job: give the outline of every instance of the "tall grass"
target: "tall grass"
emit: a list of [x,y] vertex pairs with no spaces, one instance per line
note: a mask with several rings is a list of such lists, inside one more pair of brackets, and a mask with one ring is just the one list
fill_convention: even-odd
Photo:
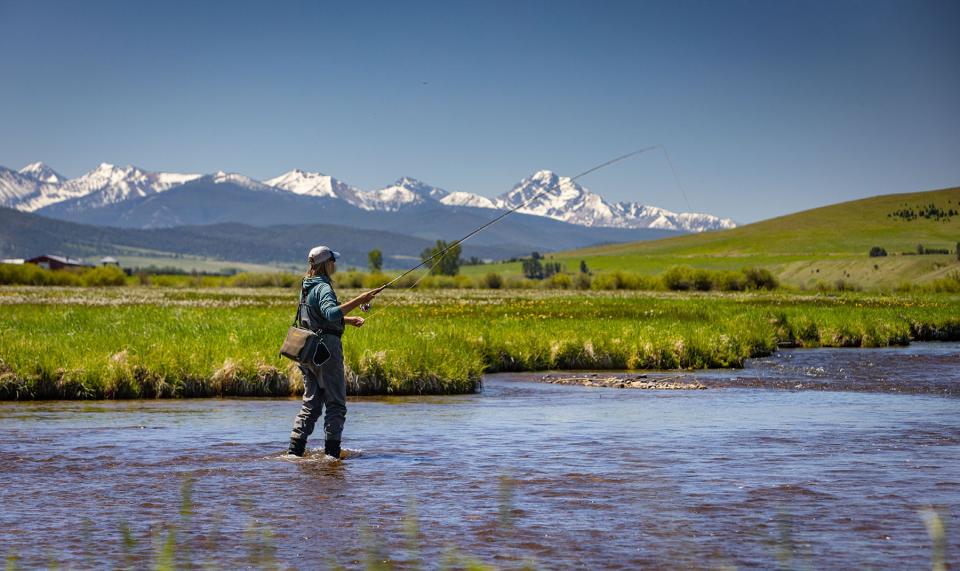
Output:
[[[377,300],[366,325],[343,335],[349,390],[352,394],[462,393],[476,390],[484,372],[560,369],[687,369],[742,366],[745,359],[769,354],[779,346],[872,347],[905,344],[913,340],[960,339],[960,298],[951,295],[877,296],[854,293],[833,296],[762,293],[728,294],[487,290],[387,293]],[[295,307],[295,292],[271,289],[263,294],[241,289],[173,291],[82,289],[68,291],[36,288],[0,291],[0,399],[192,397],[196,396],[291,395],[303,390],[298,368],[276,355]],[[343,299],[355,292],[342,291]]]

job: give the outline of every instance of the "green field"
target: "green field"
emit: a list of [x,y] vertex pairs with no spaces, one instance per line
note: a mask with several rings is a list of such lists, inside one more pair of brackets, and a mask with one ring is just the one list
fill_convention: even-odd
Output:
[[[543,290],[437,290],[384,293],[365,327],[348,331],[344,338],[350,393],[376,394],[455,393],[474,391],[484,372],[560,369],[665,369],[743,366],[744,359],[768,354],[781,344],[801,346],[883,346],[921,339],[960,339],[960,295],[939,294],[893,296],[856,293],[833,295],[762,293],[575,292]],[[298,371],[276,353],[293,313],[296,295],[292,289],[205,289],[0,287],[0,399],[175,397],[229,395],[290,395],[302,390]],[[344,300],[355,292],[344,290],[339,293]]]
[[[126,255],[114,256],[122,267],[131,269],[155,267],[160,268],[172,268],[186,272],[217,273],[222,273],[234,271],[241,272],[273,272],[297,270],[302,269],[291,265],[281,266],[248,263],[236,261],[226,261],[190,255],[145,255]],[[96,263],[99,259],[89,259],[91,263]]]
[[[567,271],[578,271],[580,260],[585,260],[592,272],[623,271],[656,276],[675,264],[711,270],[728,270],[746,267],[763,267],[771,270],[788,286],[811,289],[819,282],[832,286],[839,280],[864,288],[893,288],[905,283],[924,284],[960,269],[955,251],[960,238],[960,215],[907,219],[891,215],[900,210],[933,205],[945,212],[960,211],[960,187],[926,192],[880,196],[818,208],[726,230],[651,241],[618,244],[547,254],[548,261],[564,262]],[[508,275],[521,273],[520,263],[515,262],[463,267],[464,274],[476,274],[495,271]],[[925,248],[949,249],[950,254],[914,255],[921,243]],[[867,254],[874,245],[884,248],[889,256],[871,259]]]

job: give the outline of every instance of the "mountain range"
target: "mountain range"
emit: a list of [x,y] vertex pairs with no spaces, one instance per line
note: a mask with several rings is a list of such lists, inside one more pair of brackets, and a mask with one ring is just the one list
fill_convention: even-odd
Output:
[[518,212],[583,227],[615,229],[652,229],[685,232],[698,232],[735,227],[734,221],[700,213],[678,213],[634,202],[611,203],[568,178],[546,170],[538,171],[496,198],[439,188],[406,176],[381,189],[365,191],[325,174],[296,169],[262,182],[238,173],[190,174],[146,171],[134,166],[118,166],[106,163],[79,177],[69,180],[39,161],[16,171],[0,166],[0,206],[81,223],[139,228],[162,228],[190,224],[237,222],[256,226],[336,220],[338,224],[370,225],[362,220],[371,214],[426,210],[436,214],[460,210],[494,210],[518,208]]

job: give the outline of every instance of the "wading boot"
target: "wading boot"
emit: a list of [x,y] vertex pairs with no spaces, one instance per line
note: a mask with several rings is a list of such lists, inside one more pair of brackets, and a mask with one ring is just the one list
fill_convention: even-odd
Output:
[[301,457],[304,455],[306,445],[306,441],[298,439],[292,438],[291,437],[288,453],[289,454]]
[[325,454],[333,457],[339,460],[341,455],[341,440],[325,440]]

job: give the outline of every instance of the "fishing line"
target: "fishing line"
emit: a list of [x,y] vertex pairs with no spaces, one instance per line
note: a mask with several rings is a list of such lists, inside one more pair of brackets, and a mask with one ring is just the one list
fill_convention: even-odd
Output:
[[[440,262],[448,251],[458,246],[467,240],[511,214],[527,206],[542,195],[549,194],[550,186],[539,191],[523,202],[478,227],[460,239],[452,243],[386,283],[379,289],[386,289],[404,277],[436,259],[425,274],[404,290],[412,289],[424,279]],[[658,149],[662,150],[673,174],[674,180],[685,199],[688,209],[692,210],[689,201],[683,188],[679,181],[676,170],[670,157],[663,145],[659,144],[642,148],[616,157],[592,167],[570,178],[571,183],[585,176],[624,160],[644,153]],[[377,312],[369,315],[367,319],[386,308],[390,303],[382,305]]]
[[657,146],[662,150],[671,170],[676,186],[680,191],[684,198],[688,211],[692,212],[693,210],[683,186],[680,182],[678,175],[670,156],[666,149],[662,144]]

